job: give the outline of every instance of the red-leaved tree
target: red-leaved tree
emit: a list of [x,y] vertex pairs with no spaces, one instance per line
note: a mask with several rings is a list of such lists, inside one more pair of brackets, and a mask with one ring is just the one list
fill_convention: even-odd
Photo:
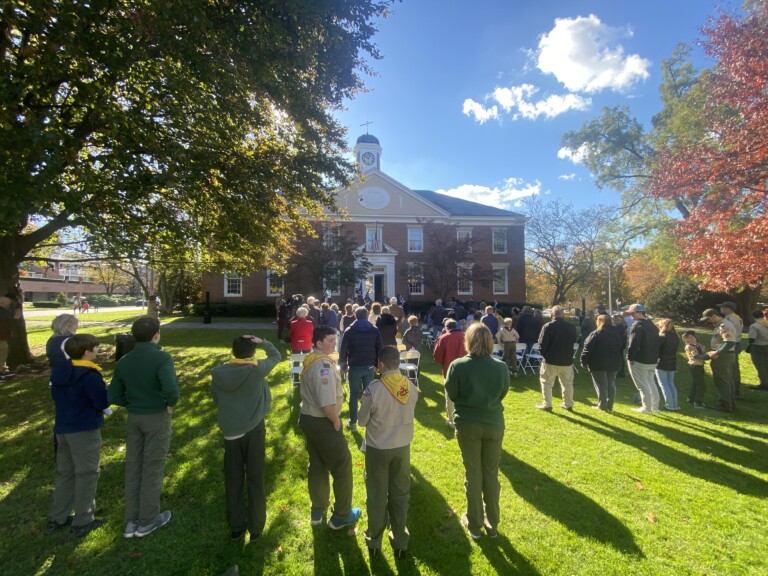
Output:
[[763,6],[740,18],[722,14],[703,29],[705,51],[716,60],[712,71],[701,78],[704,89],[703,105],[700,109],[701,121],[705,123],[707,136],[697,141],[677,142],[659,153],[648,193],[657,198],[683,197],[691,203],[690,215],[677,225],[676,232],[681,247],[680,272],[701,279],[701,287],[717,291],[740,291],[746,298],[742,299],[743,310],[754,305],[766,272],[765,256],[768,252],[768,215],[766,211],[766,184],[768,180],[768,11]]

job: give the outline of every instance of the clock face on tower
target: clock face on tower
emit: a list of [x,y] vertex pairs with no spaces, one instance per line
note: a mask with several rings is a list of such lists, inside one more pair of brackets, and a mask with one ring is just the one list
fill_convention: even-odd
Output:
[[370,166],[374,164],[376,159],[375,155],[371,152],[365,152],[364,154],[363,152],[361,159],[363,164]]

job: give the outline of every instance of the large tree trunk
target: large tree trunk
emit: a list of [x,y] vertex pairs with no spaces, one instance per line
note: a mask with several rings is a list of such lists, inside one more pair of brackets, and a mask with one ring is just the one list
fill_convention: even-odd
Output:
[[762,287],[762,285],[758,285],[756,288],[745,287],[735,294],[735,302],[738,307],[737,314],[742,318],[744,325],[744,329],[747,330],[753,319],[751,314],[756,310]]
[[[18,272],[18,262],[16,256],[16,236],[0,236],[0,295],[7,295],[19,302],[23,301]],[[32,357],[28,342],[25,321],[22,314],[21,318],[14,321],[13,335],[9,344],[8,366],[13,370],[18,366],[30,362]]]

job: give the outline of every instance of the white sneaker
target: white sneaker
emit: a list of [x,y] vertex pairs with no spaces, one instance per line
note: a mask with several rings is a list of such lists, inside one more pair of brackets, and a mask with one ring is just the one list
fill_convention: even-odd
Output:
[[348,421],[346,424],[346,426],[351,432],[355,432],[357,431],[357,427],[356,423],[352,423]]
[[654,413],[653,412],[642,407],[634,407],[636,408],[631,408],[631,411],[638,413],[650,414]]

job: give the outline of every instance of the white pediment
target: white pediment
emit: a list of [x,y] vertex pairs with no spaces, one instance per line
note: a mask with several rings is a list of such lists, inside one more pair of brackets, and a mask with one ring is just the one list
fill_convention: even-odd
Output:
[[412,192],[410,189],[378,170],[373,170],[365,176],[365,181],[354,184],[349,189],[337,191],[337,204],[339,208],[353,218],[368,219],[438,219],[447,217],[448,213],[437,206],[426,201]]

